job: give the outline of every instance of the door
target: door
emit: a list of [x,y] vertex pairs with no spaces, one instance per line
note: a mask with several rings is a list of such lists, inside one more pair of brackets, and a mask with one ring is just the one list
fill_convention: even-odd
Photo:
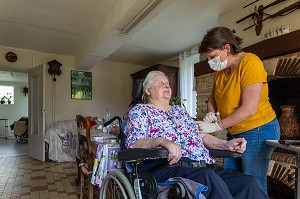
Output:
[[28,154],[32,157],[41,161],[45,161],[45,145],[43,140],[45,131],[45,71],[46,65],[42,65],[37,67],[36,67],[29,70],[28,78],[29,78],[28,84],[29,90],[29,119],[28,150]]

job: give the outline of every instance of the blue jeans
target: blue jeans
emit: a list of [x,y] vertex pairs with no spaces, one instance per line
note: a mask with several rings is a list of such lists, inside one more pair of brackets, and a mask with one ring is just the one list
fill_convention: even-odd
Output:
[[245,138],[247,141],[247,145],[246,150],[241,158],[224,158],[224,168],[231,168],[253,176],[257,179],[263,190],[267,193],[267,174],[269,161],[273,152],[275,147],[266,144],[265,140],[278,140],[280,137],[280,127],[277,118],[268,123],[261,126],[242,133],[235,135],[228,135],[226,140],[230,140],[236,138]]

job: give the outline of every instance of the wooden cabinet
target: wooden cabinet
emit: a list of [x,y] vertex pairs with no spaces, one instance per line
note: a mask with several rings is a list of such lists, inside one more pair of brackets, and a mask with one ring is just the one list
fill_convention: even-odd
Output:
[[131,75],[134,81],[134,86],[136,81],[140,81],[145,79],[146,75],[151,71],[158,70],[164,72],[169,78],[170,88],[171,86],[172,92],[172,96],[177,96],[178,83],[177,78],[178,80],[178,67],[169,66],[167,65],[157,64],[152,66],[137,72],[132,74]]

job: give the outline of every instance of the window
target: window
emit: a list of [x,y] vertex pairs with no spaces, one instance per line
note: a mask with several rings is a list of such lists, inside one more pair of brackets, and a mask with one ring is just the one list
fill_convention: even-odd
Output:
[[0,94],[1,104],[14,104],[14,86],[12,86],[0,85]]

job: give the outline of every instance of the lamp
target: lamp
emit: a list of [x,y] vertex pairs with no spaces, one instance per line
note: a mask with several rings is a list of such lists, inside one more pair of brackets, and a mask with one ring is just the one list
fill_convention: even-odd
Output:
[[146,17],[161,3],[164,1],[162,0],[152,0],[132,21],[121,31],[120,36],[127,36],[129,32],[133,29]]
[[55,83],[56,79],[55,77],[57,74],[57,76],[61,75],[61,71],[60,66],[61,68],[62,64],[56,60],[53,60],[48,62],[49,67],[48,72],[51,75],[53,75],[53,80]]
[[28,87],[25,85],[23,88],[23,94],[26,96],[28,93]]

